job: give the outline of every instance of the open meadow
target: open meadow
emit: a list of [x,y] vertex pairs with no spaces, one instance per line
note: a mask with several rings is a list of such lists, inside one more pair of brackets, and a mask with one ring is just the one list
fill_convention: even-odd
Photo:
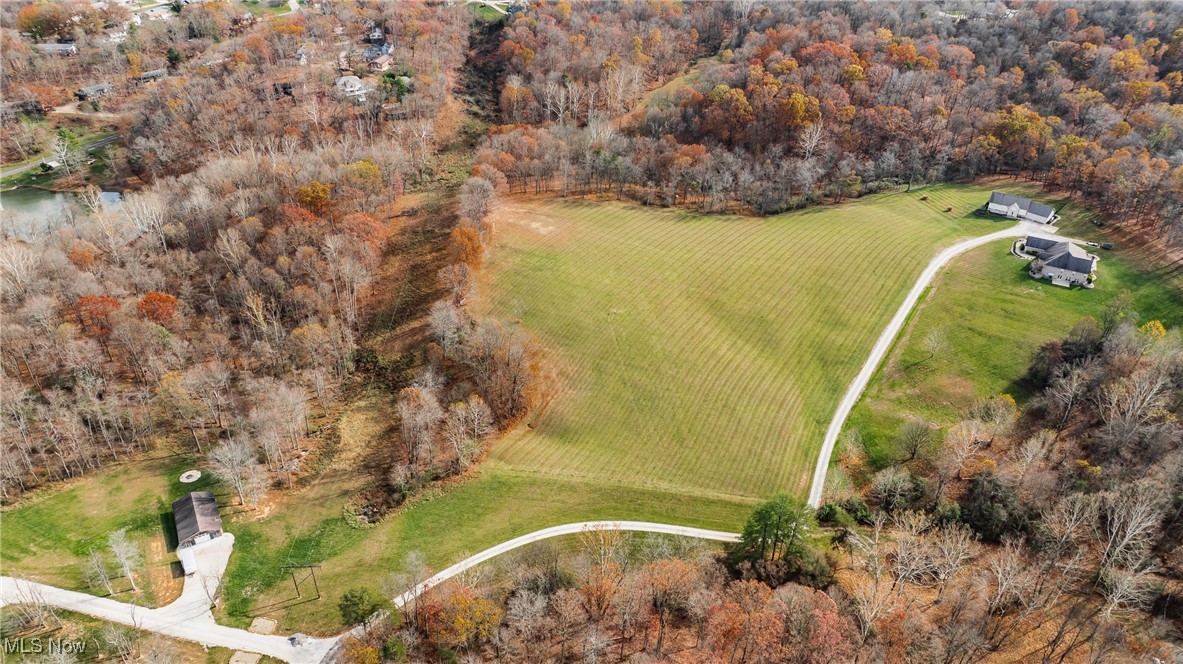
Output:
[[980,186],[939,186],[909,193],[895,193],[761,219],[705,215],[619,204],[512,200],[495,216],[499,245],[492,258],[493,281],[484,287],[488,309],[499,317],[519,320],[561,364],[562,393],[535,427],[519,427],[493,450],[491,463],[544,477],[571,478],[608,485],[658,488],[695,496],[755,499],[781,490],[804,495],[826,425],[840,397],[913,282],[936,251],[962,237],[987,234],[1014,222],[973,216],[990,191]]

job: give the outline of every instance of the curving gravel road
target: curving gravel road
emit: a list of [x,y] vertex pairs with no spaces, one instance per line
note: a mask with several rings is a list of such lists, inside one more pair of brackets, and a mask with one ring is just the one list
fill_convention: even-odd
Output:
[[825,481],[833,450],[844,423],[899,333],[911,312],[942,267],[955,257],[972,249],[997,240],[1023,236],[1028,234],[1047,235],[1056,233],[1056,227],[1025,221],[1004,230],[959,242],[939,252],[926,267],[876,342],[868,358],[848,388],[837,408],[826,432],[816,465],[808,502],[815,508],[820,507]]
[[396,606],[401,607],[419,595],[433,587],[475,566],[492,558],[531,543],[558,536],[574,534],[587,531],[612,530],[665,534],[726,542],[738,542],[740,536],[734,533],[648,522],[626,521],[595,521],[561,525],[539,530],[499,544],[466,559],[440,572],[393,600]]

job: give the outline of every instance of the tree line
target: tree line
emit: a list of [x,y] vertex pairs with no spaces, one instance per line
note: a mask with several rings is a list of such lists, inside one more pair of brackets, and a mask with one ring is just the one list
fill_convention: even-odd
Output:
[[[696,3],[598,4],[593,15],[561,3],[536,5],[507,19],[500,51],[508,74],[500,96],[503,126],[492,131],[478,157],[483,167],[504,175],[510,189],[628,197],[649,204],[686,204],[708,210],[740,209],[766,215],[825,199],[833,200],[922,183],[1003,173],[1039,180],[1049,187],[1074,192],[1096,204],[1108,221],[1178,242],[1183,171],[1175,156],[1183,139],[1178,110],[1183,82],[1183,12],[1169,3],[1081,4],[1030,3],[1013,9],[981,3],[830,3]],[[692,72],[645,97],[646,90]]]

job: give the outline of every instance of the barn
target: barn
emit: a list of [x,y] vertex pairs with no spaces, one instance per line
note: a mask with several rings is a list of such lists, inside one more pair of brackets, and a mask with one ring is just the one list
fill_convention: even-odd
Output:
[[213,494],[207,491],[189,493],[173,503],[172,507],[178,539],[178,550],[215,538],[222,534],[222,522],[219,515],[217,502]]

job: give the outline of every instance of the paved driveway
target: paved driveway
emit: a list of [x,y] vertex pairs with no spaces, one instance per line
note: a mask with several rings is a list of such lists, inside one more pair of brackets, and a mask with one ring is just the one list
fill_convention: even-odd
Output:
[[264,654],[295,664],[313,664],[321,662],[337,640],[305,638],[298,644],[288,637],[258,634],[217,624],[210,609],[210,596],[215,592],[226,567],[234,542],[233,535],[227,533],[220,537],[192,547],[197,566],[196,572],[186,578],[181,596],[175,601],[161,608],[149,609],[122,602],[9,577],[0,577],[0,605],[36,601],[158,634],[203,644]]

